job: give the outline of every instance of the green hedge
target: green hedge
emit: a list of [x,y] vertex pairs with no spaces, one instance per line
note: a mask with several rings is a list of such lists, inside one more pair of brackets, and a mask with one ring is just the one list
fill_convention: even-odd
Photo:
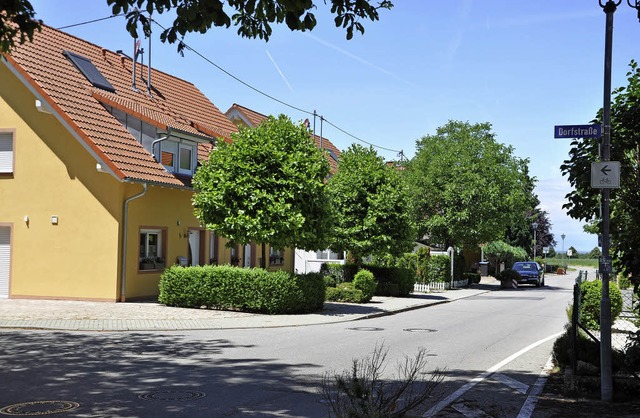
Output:
[[282,271],[271,272],[261,269],[250,269],[227,266],[211,266],[189,267],[171,266],[162,274],[159,286],[160,292],[158,300],[167,306],[201,308],[228,309],[271,314],[283,314],[315,312],[322,309],[325,298],[325,285],[323,276],[317,272],[304,275],[295,275]]
[[[580,286],[581,296],[580,310],[579,315],[581,324],[589,329],[596,330],[600,330],[600,307],[602,296],[602,281],[600,280],[582,282]],[[615,282],[609,281],[609,295],[611,307],[611,322],[615,321],[621,313],[623,302],[620,290]]]
[[[374,294],[380,296],[408,296],[413,290],[416,278],[414,271],[408,268],[379,266],[375,265],[366,264],[361,267],[371,272],[377,281],[378,284]],[[326,279],[329,284],[334,282],[334,276],[341,278],[346,282],[352,282],[358,271],[358,266],[354,264],[348,264],[342,265],[334,264],[329,268],[321,269],[330,277]],[[335,280],[337,287],[341,281]]]
[[363,302],[369,302],[374,295],[375,291],[377,287],[378,283],[373,274],[369,271],[365,269],[361,269],[355,276],[352,282],[354,288],[360,290],[363,294]]
[[340,283],[337,287],[328,287],[326,290],[326,300],[329,301],[344,302],[359,303],[363,303],[367,302],[362,291],[354,287],[353,283],[350,282]]
[[430,257],[428,262],[427,271],[425,278],[425,283],[438,282],[449,282],[451,277],[450,267],[451,261],[449,256],[445,255],[436,255]]

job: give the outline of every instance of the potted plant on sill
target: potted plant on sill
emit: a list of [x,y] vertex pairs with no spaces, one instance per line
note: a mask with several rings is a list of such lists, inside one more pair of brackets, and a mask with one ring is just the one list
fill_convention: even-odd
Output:
[[164,269],[165,267],[165,263],[164,259],[160,257],[156,257],[154,260],[154,268],[157,269]]
[[139,270],[151,270],[155,268],[155,261],[153,257],[143,257],[145,258],[141,258],[139,265]]

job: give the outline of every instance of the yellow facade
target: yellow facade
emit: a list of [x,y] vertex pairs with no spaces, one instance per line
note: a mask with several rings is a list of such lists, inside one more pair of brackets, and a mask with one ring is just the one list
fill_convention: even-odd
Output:
[[[192,190],[149,185],[144,194],[128,203],[127,230],[123,232],[125,200],[145,191],[142,183],[123,182],[110,174],[96,170],[98,160],[56,116],[38,111],[35,106],[36,96],[4,66],[0,64],[0,130],[15,132],[13,174],[0,174],[0,225],[11,225],[11,266],[9,284],[9,298],[40,298],[120,301],[157,296],[162,269],[140,270],[140,231],[146,229],[157,229],[163,232],[163,254],[166,265],[174,264],[182,257],[193,262],[190,252],[189,236],[200,236],[197,264],[207,264],[213,257],[218,264],[231,263],[231,253],[223,238],[216,239],[217,247],[213,254],[210,250],[209,232],[200,227],[191,204]],[[293,251],[287,248],[283,264],[269,268],[293,271]],[[253,245],[251,266],[259,266],[260,248]],[[121,259],[126,235],[126,260],[124,267]],[[243,262],[243,247],[239,246],[237,255]]]

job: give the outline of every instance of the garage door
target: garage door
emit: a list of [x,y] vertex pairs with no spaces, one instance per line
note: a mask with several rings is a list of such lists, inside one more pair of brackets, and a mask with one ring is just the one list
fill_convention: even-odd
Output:
[[10,261],[11,248],[10,247],[10,228],[8,227],[0,226],[0,298],[8,298],[9,283]]

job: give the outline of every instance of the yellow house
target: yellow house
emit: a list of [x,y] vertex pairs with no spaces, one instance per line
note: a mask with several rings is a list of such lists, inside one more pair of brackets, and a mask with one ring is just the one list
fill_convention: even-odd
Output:
[[237,258],[242,265],[257,265],[257,250],[251,245],[240,248],[227,248],[225,240],[202,228],[193,213],[191,179],[199,161],[206,157],[217,140],[228,140],[237,127],[191,83],[150,68],[123,54],[110,51],[44,25],[42,32],[35,34],[33,42],[22,45],[11,54],[0,57],[0,247],[0,297],[120,301],[152,297],[158,294],[158,282],[164,267],[175,263],[190,265],[228,263]]

